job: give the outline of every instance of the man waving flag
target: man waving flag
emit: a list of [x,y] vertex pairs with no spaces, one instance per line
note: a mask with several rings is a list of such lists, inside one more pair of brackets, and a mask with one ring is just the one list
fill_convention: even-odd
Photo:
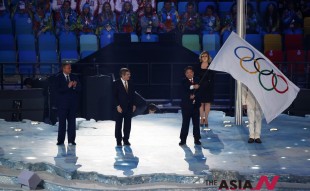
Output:
[[209,69],[229,73],[235,79],[246,85],[254,95],[260,105],[268,124],[270,122],[275,118],[291,105],[291,104],[296,97],[300,89],[294,84],[267,58],[264,55],[243,39],[239,37],[236,33],[232,32],[220,50],[210,66]]

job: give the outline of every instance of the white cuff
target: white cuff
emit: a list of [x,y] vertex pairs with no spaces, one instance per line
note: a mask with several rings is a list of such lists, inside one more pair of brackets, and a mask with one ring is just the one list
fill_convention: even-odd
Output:
[[194,85],[191,85],[190,88],[190,90],[193,90],[194,89]]

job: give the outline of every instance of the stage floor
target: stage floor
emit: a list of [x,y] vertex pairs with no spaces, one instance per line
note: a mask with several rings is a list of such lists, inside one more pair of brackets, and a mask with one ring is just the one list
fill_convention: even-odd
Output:
[[[257,176],[266,174],[283,176],[282,181],[288,177],[304,178],[302,182],[310,186],[310,117],[300,117],[281,115],[269,124],[263,123],[261,139],[263,144],[248,144],[248,129],[245,122],[241,127],[233,124],[234,118],[225,116],[222,111],[211,111],[209,119],[209,126],[212,131],[202,131],[202,146],[195,146],[191,128],[187,141],[187,146],[182,147],[178,145],[182,118],[180,113],[153,114],[137,116],[133,120],[130,141],[133,146],[117,148],[114,136],[114,121],[99,121],[79,119],[76,142],[77,146],[57,146],[56,143],[58,127],[42,123],[36,124],[28,120],[21,122],[7,122],[0,119],[0,164],[5,167],[16,169],[44,170],[67,179],[75,179],[77,172],[86,179],[87,174],[94,176],[94,174],[114,177],[132,177],[157,174],[158,173],[170,174],[187,177],[214,177],[220,172],[224,173],[233,172],[243,176]],[[277,128],[277,131],[270,131],[271,128]]]

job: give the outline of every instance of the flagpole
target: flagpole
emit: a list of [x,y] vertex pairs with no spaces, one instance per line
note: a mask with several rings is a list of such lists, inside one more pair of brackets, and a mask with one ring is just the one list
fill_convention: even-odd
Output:
[[[244,38],[245,28],[245,10],[246,0],[237,0],[237,34],[238,34],[240,38]],[[242,83],[240,81],[236,81],[235,84],[235,124],[238,125],[242,125],[242,112],[241,91],[241,87]]]

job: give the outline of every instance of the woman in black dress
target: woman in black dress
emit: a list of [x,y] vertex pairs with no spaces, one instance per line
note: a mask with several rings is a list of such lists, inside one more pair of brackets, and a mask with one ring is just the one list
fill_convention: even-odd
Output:
[[201,101],[200,114],[200,125],[201,127],[205,126],[207,129],[208,125],[208,116],[210,111],[211,103],[213,102],[214,98],[214,71],[210,70],[209,71],[209,66],[211,63],[212,59],[207,51],[203,51],[200,55],[199,58],[201,63],[200,70],[200,84],[199,93]]

